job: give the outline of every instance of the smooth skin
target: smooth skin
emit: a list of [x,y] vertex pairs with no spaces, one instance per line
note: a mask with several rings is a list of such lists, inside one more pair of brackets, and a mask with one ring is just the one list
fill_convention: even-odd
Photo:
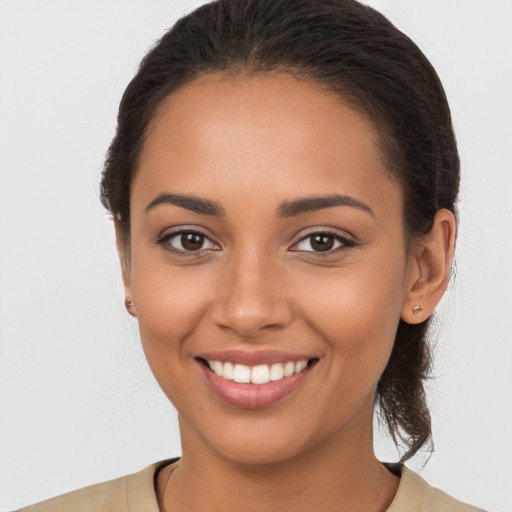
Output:
[[[117,224],[116,231],[126,293],[134,302],[131,313],[138,318],[144,351],[157,381],[178,411],[183,455],[166,484],[171,468],[165,468],[158,476],[157,493],[162,511],[212,511],[323,510],[376,512],[387,510],[400,481],[380,464],[373,453],[372,420],[376,385],[388,361],[400,317],[410,323],[421,322],[430,316],[446,288],[455,240],[455,219],[448,210],[438,211],[431,234],[407,247],[404,235],[402,187],[385,166],[371,121],[320,86],[282,73],[263,75],[208,75],[192,81],[165,99],[154,116],[131,189],[131,229],[128,237]],[[318,358],[317,364],[293,393],[269,407],[250,410],[227,405],[210,390],[196,358],[201,352],[226,349],[253,351],[272,349]],[[346,205],[318,205],[283,217],[283,204],[306,198],[326,198],[335,195],[352,198]],[[191,211],[190,203],[153,202],[163,194],[190,196],[215,203],[213,210]],[[411,309],[416,304],[424,306],[419,317]]]

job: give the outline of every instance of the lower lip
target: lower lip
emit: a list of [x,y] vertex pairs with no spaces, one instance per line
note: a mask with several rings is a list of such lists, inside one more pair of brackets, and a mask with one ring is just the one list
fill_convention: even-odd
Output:
[[232,380],[228,380],[220,377],[201,363],[198,362],[207,382],[214,393],[226,403],[239,408],[250,409],[258,409],[268,407],[278,402],[295,391],[304,379],[310,372],[312,368],[309,366],[299,373],[276,381],[271,381],[264,384],[238,383]]

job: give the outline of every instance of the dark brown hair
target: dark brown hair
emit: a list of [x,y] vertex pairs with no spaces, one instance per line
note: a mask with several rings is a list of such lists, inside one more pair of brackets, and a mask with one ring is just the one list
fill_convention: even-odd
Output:
[[[390,172],[396,176],[404,191],[404,228],[408,242],[429,233],[437,210],[444,208],[454,212],[459,183],[459,161],[449,108],[441,83],[433,67],[414,43],[378,12],[353,0],[219,0],[204,5],[179,20],[144,57],[136,74],[123,95],[119,110],[117,131],[108,151],[102,178],[102,203],[122,224],[129,236],[130,216],[129,191],[148,126],[160,101],[179,87],[202,75],[212,73],[247,73],[286,72],[302,79],[320,83],[372,119],[379,135],[382,153]],[[424,382],[430,374],[431,360],[426,334],[429,320],[413,326],[400,320],[390,361],[377,384],[376,405],[396,444],[405,448],[401,461],[407,460],[431,440],[431,421],[425,397]]]

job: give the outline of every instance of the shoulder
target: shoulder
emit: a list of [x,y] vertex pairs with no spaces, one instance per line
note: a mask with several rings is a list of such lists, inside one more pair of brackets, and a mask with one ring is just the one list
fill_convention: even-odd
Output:
[[18,512],[113,512],[158,512],[159,510],[155,494],[154,481],[155,476],[159,469],[172,461],[168,460],[155,463],[139,472],[101,483],[79,489],[19,510]]
[[459,501],[437,488],[431,486],[420,476],[407,468],[403,466],[401,472],[401,479],[397,493],[387,512],[483,512],[483,510]]
[[93,510],[102,511],[113,510],[128,511],[126,494],[127,496],[127,491],[129,475],[109,481],[93,485],[73,491],[22,509],[18,512],[69,512],[73,511],[80,512],[88,512]]

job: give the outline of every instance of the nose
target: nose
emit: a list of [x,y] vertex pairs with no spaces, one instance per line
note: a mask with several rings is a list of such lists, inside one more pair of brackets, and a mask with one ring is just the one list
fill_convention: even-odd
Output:
[[220,272],[218,277],[219,283],[217,298],[211,310],[212,320],[220,329],[232,331],[242,338],[257,338],[268,332],[283,329],[293,320],[293,309],[290,301],[287,297],[288,288],[281,267],[270,257],[264,257],[259,250],[251,250],[233,257],[231,262],[226,265],[225,272]]

